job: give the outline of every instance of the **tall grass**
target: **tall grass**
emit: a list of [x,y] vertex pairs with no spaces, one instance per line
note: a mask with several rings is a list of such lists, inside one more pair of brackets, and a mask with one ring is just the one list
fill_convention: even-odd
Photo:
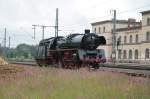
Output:
[[77,71],[73,70],[66,70],[50,68],[31,68],[26,72],[17,74],[13,79],[5,80],[0,79],[0,99],[150,99],[150,80],[148,79],[137,77],[137,78],[124,75],[123,74],[106,72],[98,71],[92,71],[90,72],[86,70],[81,70]]

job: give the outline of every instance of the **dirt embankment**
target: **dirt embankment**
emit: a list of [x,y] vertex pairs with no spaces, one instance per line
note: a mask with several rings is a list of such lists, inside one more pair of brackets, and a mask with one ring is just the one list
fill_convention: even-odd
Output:
[[5,65],[0,65],[0,74],[4,74],[15,73],[24,71],[24,67],[15,65],[7,64]]
[[8,64],[4,59],[0,57],[0,65],[4,65]]
[[24,71],[24,67],[15,65],[9,64],[3,59],[0,57],[0,75],[7,74],[15,73]]

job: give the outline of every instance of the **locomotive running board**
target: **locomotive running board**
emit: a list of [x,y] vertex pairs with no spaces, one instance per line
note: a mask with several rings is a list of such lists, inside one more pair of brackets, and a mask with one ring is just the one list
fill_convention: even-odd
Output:
[[52,52],[61,51],[68,51],[77,50],[79,49],[59,49],[55,50],[48,50]]

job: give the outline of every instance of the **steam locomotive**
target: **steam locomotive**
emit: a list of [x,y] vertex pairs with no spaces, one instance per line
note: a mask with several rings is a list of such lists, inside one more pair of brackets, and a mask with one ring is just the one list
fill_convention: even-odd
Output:
[[79,68],[85,66],[89,66],[94,68],[98,68],[100,63],[105,63],[106,61],[105,54],[103,49],[97,49],[97,46],[106,44],[106,41],[104,37],[103,36],[99,36],[94,33],[90,33],[90,31],[86,29],[84,34],[72,34],[66,37],[61,36],[48,38],[48,39],[41,40],[39,44],[36,59],[35,57],[37,64],[41,65],[39,66],[46,65],[52,65],[57,64],[57,66],[64,68],[71,68],[69,69],[75,68]]

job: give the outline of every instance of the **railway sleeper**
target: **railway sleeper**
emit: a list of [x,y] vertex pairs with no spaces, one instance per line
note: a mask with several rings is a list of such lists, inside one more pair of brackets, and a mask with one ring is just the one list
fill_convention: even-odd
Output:
[[140,73],[125,73],[130,76],[141,77],[146,77],[150,78],[150,75],[148,75]]

